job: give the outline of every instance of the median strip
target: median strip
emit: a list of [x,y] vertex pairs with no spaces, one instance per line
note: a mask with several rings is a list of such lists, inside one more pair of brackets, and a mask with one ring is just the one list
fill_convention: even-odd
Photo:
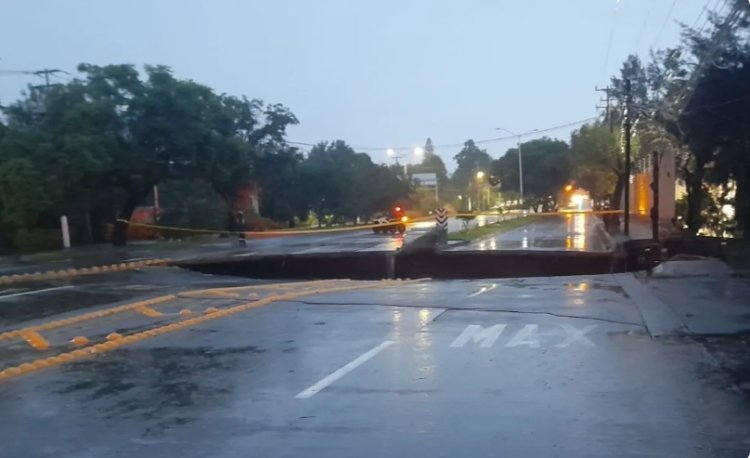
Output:
[[542,216],[536,215],[531,215],[522,217],[479,226],[463,231],[449,233],[447,237],[449,241],[457,241],[470,242],[482,238],[516,229],[532,223],[538,220]]

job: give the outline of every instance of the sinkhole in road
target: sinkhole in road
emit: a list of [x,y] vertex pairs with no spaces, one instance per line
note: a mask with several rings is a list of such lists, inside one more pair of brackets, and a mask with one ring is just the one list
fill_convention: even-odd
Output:
[[246,257],[187,261],[180,263],[180,267],[208,274],[268,279],[348,279],[371,280],[393,278],[415,278],[460,279],[579,275],[601,274],[637,270],[644,268],[641,257],[628,254],[549,251],[481,251],[443,252],[426,250],[413,252],[369,252],[250,256]]

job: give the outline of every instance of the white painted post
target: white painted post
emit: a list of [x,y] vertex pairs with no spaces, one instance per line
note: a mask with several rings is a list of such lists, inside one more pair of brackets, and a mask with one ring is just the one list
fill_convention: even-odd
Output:
[[60,217],[63,243],[64,248],[70,248],[71,244],[70,243],[70,237],[68,223],[67,216],[64,215]]

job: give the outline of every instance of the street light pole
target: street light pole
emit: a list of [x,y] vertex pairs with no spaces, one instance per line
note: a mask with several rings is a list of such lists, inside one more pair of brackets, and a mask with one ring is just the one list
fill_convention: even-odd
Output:
[[533,129],[527,132],[520,134],[514,132],[504,128],[500,127],[496,128],[496,130],[504,131],[516,137],[517,141],[518,157],[519,179],[519,200],[522,207],[523,207],[524,198],[523,175],[522,154],[522,150],[521,141],[522,137],[531,133],[538,131],[538,129]]
[[522,208],[523,206],[524,198],[523,177],[522,156],[521,137],[520,134],[517,138],[518,159],[519,175],[519,191],[520,195],[519,197]]
[[[395,150],[391,148],[386,150],[387,156],[394,159],[398,167],[399,163],[399,158],[405,158],[407,155],[400,155],[396,154]],[[420,147],[416,147],[413,152],[417,158],[422,158],[424,154],[424,150]],[[404,176],[408,179],[408,163],[409,162],[405,161],[404,166]]]

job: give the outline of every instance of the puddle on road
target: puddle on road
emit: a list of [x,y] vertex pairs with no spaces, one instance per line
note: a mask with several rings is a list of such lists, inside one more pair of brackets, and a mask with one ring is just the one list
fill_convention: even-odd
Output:
[[[535,278],[520,278],[516,279],[501,280],[497,285],[529,290],[556,291],[560,289],[560,284],[552,283],[547,279],[540,280]],[[625,294],[622,288],[618,285],[599,282],[588,279],[582,281],[570,282],[566,282],[564,285],[567,291],[585,292],[590,291],[604,291],[617,294],[624,297]]]
[[147,421],[144,435],[159,435],[171,427],[191,422],[206,415],[204,410],[229,403],[233,389],[225,374],[238,371],[252,373],[252,366],[249,362],[253,354],[262,353],[267,350],[251,346],[223,349],[189,348],[121,349],[105,358],[76,362],[62,368],[77,381],[57,388],[54,393],[73,397],[73,403],[93,404],[106,420],[130,419]]

